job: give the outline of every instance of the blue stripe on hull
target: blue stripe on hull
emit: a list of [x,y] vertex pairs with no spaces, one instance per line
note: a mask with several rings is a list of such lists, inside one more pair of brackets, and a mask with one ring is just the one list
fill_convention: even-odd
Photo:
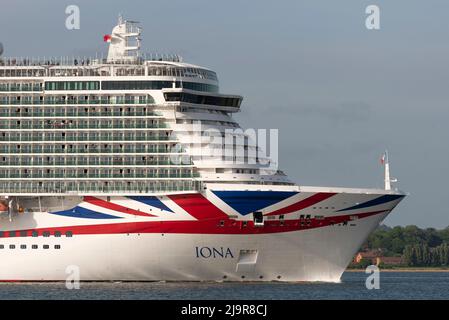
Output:
[[49,212],[52,214],[64,216],[69,217],[83,218],[96,219],[113,219],[122,218],[120,217],[114,216],[112,215],[101,213],[95,211],[80,207],[79,208],[78,206],[71,209],[63,211],[53,212]]
[[404,195],[384,195],[374,199],[354,206],[339,210],[336,212],[346,211],[364,208],[370,207],[382,204],[396,200],[404,197]]
[[162,202],[157,197],[153,196],[129,196],[126,198],[129,198],[136,201],[141,202],[146,204],[160,209],[165,211],[172,212],[174,212],[169,208]]
[[291,192],[277,191],[214,191],[212,192],[228,205],[241,214],[246,215],[250,213],[264,208],[272,205],[288,198],[297,194],[299,192],[289,191]]

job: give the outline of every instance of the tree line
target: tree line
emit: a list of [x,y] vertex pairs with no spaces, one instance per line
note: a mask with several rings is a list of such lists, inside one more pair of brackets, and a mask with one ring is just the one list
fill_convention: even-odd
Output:
[[371,234],[366,242],[362,247],[365,250],[370,250],[381,249],[384,256],[402,256],[406,265],[413,267],[425,267],[429,266],[442,267],[449,266],[449,227],[439,230],[432,228],[422,229],[414,225],[403,227],[399,226],[392,228],[382,225]]

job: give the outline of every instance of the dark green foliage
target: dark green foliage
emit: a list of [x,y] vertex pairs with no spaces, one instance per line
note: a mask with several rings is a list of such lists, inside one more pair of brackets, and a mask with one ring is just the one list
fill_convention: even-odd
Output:
[[375,231],[369,237],[363,248],[367,250],[381,249],[384,256],[402,256],[407,266],[420,267],[432,266],[437,267],[444,267],[449,266],[449,227],[441,230],[437,230],[433,228],[421,229],[416,226],[397,227],[391,228],[381,226]]

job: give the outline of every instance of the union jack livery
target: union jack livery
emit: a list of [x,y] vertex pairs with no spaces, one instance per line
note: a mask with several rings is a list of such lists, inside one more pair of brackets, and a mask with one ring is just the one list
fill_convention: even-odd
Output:
[[249,133],[240,129],[231,114],[239,111],[243,97],[219,93],[217,75],[211,70],[184,62],[177,56],[139,54],[141,30],[136,23],[119,19],[118,25],[103,39],[110,46],[107,58],[69,58],[40,60],[0,57],[0,239],[0,281],[47,281],[66,280],[71,270],[77,269],[81,280],[182,281],[338,281],[353,256],[368,236],[406,195],[391,188],[387,161],[385,167],[385,189],[361,189],[300,186],[290,182],[271,157],[264,155]]

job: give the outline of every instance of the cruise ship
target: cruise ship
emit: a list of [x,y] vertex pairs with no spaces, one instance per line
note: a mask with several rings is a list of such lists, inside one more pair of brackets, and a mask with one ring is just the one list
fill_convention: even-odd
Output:
[[406,195],[392,187],[387,160],[385,164],[385,189],[365,189],[303,186],[293,183],[277,166],[277,162],[232,118],[241,108],[243,96],[221,93],[217,76],[213,70],[184,62],[178,55],[141,54],[141,29],[138,23],[120,18],[111,34],[103,37],[108,47],[107,57],[42,59],[0,57],[0,281],[65,281],[76,270],[81,281],[316,281],[337,282],[354,255],[369,235]]

